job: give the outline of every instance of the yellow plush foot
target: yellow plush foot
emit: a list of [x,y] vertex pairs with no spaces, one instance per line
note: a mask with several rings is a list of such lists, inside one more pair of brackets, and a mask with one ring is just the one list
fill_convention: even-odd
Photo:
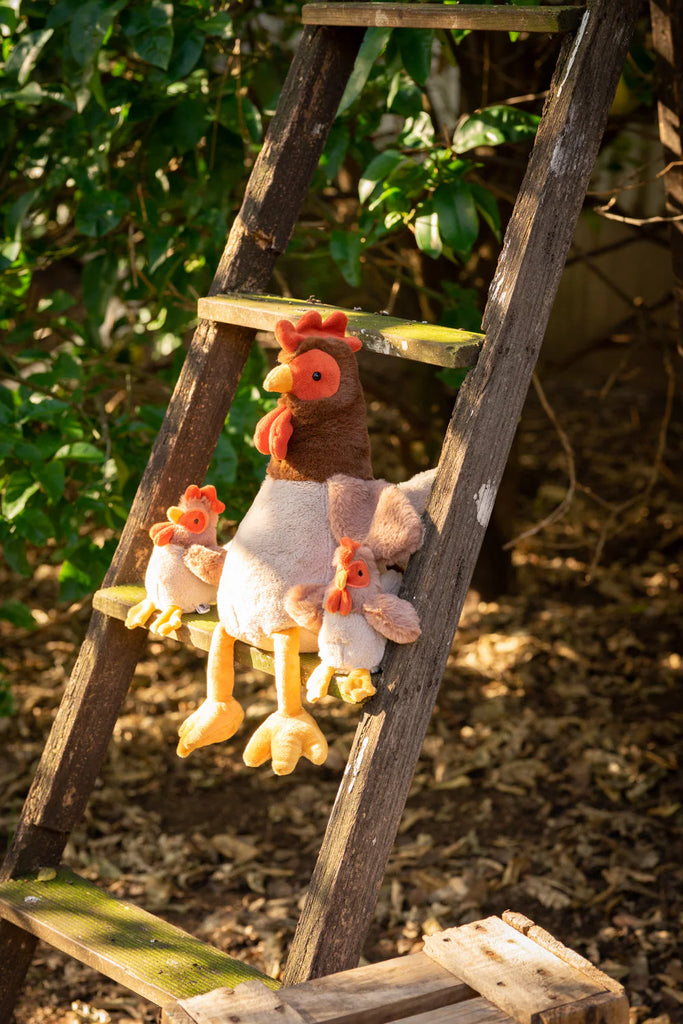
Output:
[[345,679],[341,679],[339,683],[339,689],[343,699],[351,702],[358,703],[372,696],[377,692],[371,680],[371,674],[369,670],[365,669],[354,669]]
[[309,702],[314,703],[327,695],[330,682],[334,674],[334,667],[321,663],[315,669],[307,681],[306,688],[306,695]]
[[182,609],[177,606],[169,606],[163,610],[150,626],[151,631],[163,636],[169,636],[181,626],[182,622]]
[[243,756],[245,764],[250,767],[258,767],[271,758],[273,772],[277,775],[287,775],[293,771],[301,757],[304,756],[317,765],[323,764],[326,759],[328,750],[327,741],[312,717],[302,709],[299,713],[291,715],[281,711],[274,712],[262,724],[250,739]]
[[176,753],[181,757],[187,757],[191,751],[203,746],[224,741],[234,735],[243,720],[244,712],[240,704],[233,698],[225,702],[218,701],[207,698],[198,709],[183,722],[179,729],[179,741]]
[[150,598],[146,598],[129,609],[125,621],[125,626],[130,629],[137,627],[143,627],[152,613],[157,609],[154,603]]

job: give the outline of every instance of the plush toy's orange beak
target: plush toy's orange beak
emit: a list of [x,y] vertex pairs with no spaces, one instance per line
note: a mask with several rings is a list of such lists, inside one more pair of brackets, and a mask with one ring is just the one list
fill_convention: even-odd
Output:
[[288,393],[292,390],[294,383],[293,375],[290,367],[286,364],[276,365],[269,373],[264,381],[263,386],[266,391],[273,392],[278,392],[284,394]]
[[183,510],[177,506],[173,506],[167,509],[167,517],[169,521],[177,525],[183,514]]

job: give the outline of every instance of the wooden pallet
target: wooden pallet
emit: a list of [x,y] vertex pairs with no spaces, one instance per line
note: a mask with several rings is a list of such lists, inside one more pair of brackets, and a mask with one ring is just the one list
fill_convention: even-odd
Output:
[[502,919],[493,917],[426,937],[423,952],[305,982],[273,992],[258,981],[180,1001],[173,1024],[255,1024],[276,1020],[289,1024],[514,1024],[627,1024],[629,1008],[621,986],[522,915],[506,913]]

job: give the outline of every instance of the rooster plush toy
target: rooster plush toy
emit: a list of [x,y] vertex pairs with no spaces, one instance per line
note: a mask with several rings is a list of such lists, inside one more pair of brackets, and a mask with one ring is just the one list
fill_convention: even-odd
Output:
[[128,628],[145,625],[154,611],[161,612],[149,628],[154,632],[167,636],[172,634],[180,625],[182,612],[206,612],[216,600],[218,582],[225,557],[225,550],[217,545],[216,529],[219,516],[226,506],[217,499],[215,487],[190,485],[176,505],[167,510],[167,521],[154,524],[149,532],[154,545],[145,576],[146,598],[129,610],[125,623]]
[[316,310],[307,312],[296,325],[281,320],[274,331],[281,347],[278,364],[268,375],[263,386],[282,395],[276,408],[259,422],[254,438],[258,450],[271,456],[266,478],[228,547],[216,599],[220,623],[214,631],[207,667],[207,699],[181,726],[178,753],[186,757],[194,748],[228,739],[240,726],[244,712],[234,696],[234,644],[236,639],[274,651],[277,709],[263,722],[247,745],[243,760],[252,767],[271,759],[275,774],[289,774],[303,755],[318,765],[326,759],[327,743],[315,720],[302,708],[299,652],[318,650],[317,630],[300,626],[287,609],[286,594],[300,582],[328,586],[334,552],[345,536],[365,537],[382,500],[384,534],[391,539],[383,553],[386,564],[403,564],[421,541],[421,523],[411,498],[395,486],[373,479],[365,407],[355,354],[362,343],[346,334],[347,317],[338,311],[324,321]]

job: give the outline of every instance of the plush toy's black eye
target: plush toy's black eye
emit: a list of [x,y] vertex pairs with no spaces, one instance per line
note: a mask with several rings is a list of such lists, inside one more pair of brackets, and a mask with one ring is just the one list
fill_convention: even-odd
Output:
[[322,380],[321,379],[322,375],[320,371],[315,371],[312,375],[312,379],[316,381]]
[[361,577],[363,576],[363,571],[359,569],[358,572],[358,576]]

